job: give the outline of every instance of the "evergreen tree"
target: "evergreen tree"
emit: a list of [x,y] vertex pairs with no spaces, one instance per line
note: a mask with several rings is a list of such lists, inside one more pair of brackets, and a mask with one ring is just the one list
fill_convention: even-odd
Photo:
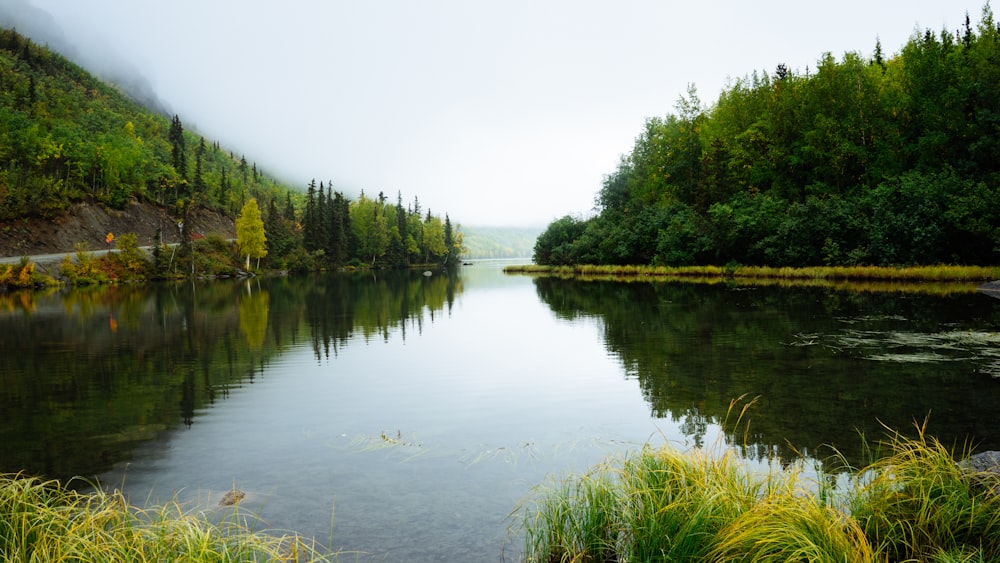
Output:
[[323,181],[320,181],[319,190],[316,196],[315,239],[315,244],[317,248],[328,252],[330,247],[330,239],[329,235],[330,229],[330,218],[328,210],[328,200]]
[[331,188],[329,195],[327,208],[329,216],[329,239],[328,252],[331,263],[337,266],[341,266],[345,264],[347,259],[346,250],[346,234],[344,217],[345,215],[345,208],[343,204],[343,195],[339,192],[334,192]]
[[445,252],[445,264],[452,257],[454,242],[454,235],[448,214],[446,212],[444,227],[444,243],[446,251]]
[[179,116],[175,114],[172,118],[168,136],[171,146],[172,163],[175,170],[182,179],[187,178],[187,173],[185,149],[185,143],[182,124]]
[[206,194],[206,186],[203,175],[202,163],[206,148],[204,138],[202,137],[198,148],[196,152],[196,160],[193,184],[193,197],[197,198],[200,202],[203,202]]
[[312,252],[320,248],[317,243],[318,233],[318,229],[317,225],[318,219],[316,199],[316,183],[314,178],[310,183],[307,192],[307,198],[303,221],[304,245],[306,249]]

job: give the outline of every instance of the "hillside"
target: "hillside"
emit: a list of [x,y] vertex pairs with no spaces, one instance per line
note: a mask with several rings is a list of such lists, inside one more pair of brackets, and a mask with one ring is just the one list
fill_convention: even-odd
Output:
[[135,232],[147,240],[162,223],[165,237],[176,234],[175,222],[188,211],[206,229],[213,225],[231,234],[233,218],[249,198],[285,200],[290,189],[261,172],[254,163],[184,129],[180,117],[168,118],[142,107],[60,55],[38,45],[12,30],[0,30],[0,255],[41,250],[71,250],[73,242],[93,239],[101,231]]
[[[300,270],[364,264],[376,268],[404,268],[414,263],[456,263],[463,246],[463,235],[448,218],[423,213],[415,196],[412,206],[404,206],[400,192],[394,206],[381,191],[375,199],[362,195],[354,202],[328,184],[311,182],[306,193],[296,192],[262,172],[255,163],[185,129],[179,115],[169,118],[147,110],[65,58],[10,30],[0,30],[0,255],[17,255],[34,252],[70,252],[78,241],[99,248],[107,232],[137,234],[140,244],[150,244],[159,233],[168,242],[200,233],[233,236],[233,220],[245,207],[257,208],[266,232],[265,267]],[[184,234],[175,227],[181,222],[186,225]]]
[[[311,182],[305,193],[290,189],[241,156],[185,129],[178,114],[169,118],[144,108],[62,56],[36,44],[12,30],[0,29],[0,255],[71,252],[78,241],[98,249],[107,233],[135,233],[141,246],[162,235],[164,242],[213,233],[234,237],[234,217],[251,208],[262,223],[266,241],[256,252],[264,267],[297,270],[363,265],[374,268],[406,268],[413,264],[456,263],[463,247],[463,235],[446,214],[442,217],[422,212],[417,196],[406,206],[399,191],[394,205],[382,191],[375,197],[347,198],[330,184]],[[177,229],[179,223],[186,225],[184,234]]]

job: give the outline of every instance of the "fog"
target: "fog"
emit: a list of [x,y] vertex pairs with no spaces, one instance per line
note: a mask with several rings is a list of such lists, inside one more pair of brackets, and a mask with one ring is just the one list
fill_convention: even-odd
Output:
[[672,2],[633,0],[625,2],[513,0],[496,4],[455,0],[362,2],[303,0],[276,3],[264,0],[178,0],[166,3],[143,0],[0,0],[0,18],[42,43],[48,44],[166,113],[178,113],[186,127],[218,141],[280,179],[303,189],[311,179],[326,180],[352,198],[361,190],[419,198],[424,206],[466,225],[542,226],[565,214],[588,215],[603,179],[629,150],[647,118],[669,114],[692,82],[707,107],[731,80],[757,72],[771,72],[780,62],[802,74],[828,51],[838,58],[850,50],[869,58],[879,38],[887,54],[899,50],[914,31],[959,28],[967,12],[977,21],[983,5],[969,0],[846,0],[832,4],[788,0]]

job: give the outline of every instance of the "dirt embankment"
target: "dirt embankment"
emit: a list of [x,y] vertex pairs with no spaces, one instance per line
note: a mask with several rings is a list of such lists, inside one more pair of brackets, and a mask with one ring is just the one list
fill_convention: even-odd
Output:
[[[124,210],[108,209],[97,204],[84,202],[74,205],[68,214],[57,219],[43,220],[35,218],[0,222],[0,257],[73,252],[75,243],[85,243],[90,251],[106,248],[105,238],[108,232],[116,234],[131,233],[137,234],[139,246],[152,245],[156,240],[158,231],[162,232],[163,243],[179,242],[179,231],[176,219],[164,208],[147,203],[132,202]],[[204,209],[198,209],[192,212],[190,219],[194,232],[204,235],[219,234],[227,238],[235,238],[235,228],[233,220],[217,212]]]

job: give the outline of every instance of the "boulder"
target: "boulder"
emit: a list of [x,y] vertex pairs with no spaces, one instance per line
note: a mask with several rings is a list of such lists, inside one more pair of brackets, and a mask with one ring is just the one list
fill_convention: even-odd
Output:
[[995,494],[1000,494],[1000,451],[987,451],[975,454],[957,463],[959,467],[972,475],[974,480],[978,485]]
[[997,298],[1000,298],[1000,281],[992,281],[984,284],[978,287],[977,291],[986,295]]

